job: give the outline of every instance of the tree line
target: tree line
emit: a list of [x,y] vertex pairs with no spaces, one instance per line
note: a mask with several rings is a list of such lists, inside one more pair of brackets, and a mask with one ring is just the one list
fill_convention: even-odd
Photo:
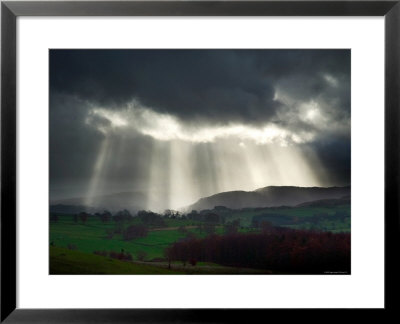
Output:
[[185,262],[191,260],[210,262],[228,266],[261,269],[291,273],[306,273],[343,272],[350,273],[350,233],[317,232],[265,226],[262,233],[243,234],[239,233],[224,235],[211,235],[202,239],[194,238],[174,243],[171,247],[167,248],[166,255],[170,261],[180,261]]

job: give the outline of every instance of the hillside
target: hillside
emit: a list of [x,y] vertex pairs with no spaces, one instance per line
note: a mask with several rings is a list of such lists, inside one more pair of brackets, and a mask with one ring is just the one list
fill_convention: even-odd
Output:
[[350,205],[351,201],[350,195],[336,199],[324,199],[307,202],[302,203],[296,206],[299,207],[333,207],[335,206],[346,205],[346,204]]
[[[250,191],[232,191],[219,193],[211,196],[202,198],[193,204],[184,208],[189,211],[194,210],[212,209],[216,206],[223,206],[234,209],[261,207],[294,206],[319,200],[334,199],[338,199],[350,196],[350,187],[305,187],[283,186],[270,186]],[[52,212],[71,214],[84,210],[88,212],[102,211],[105,209],[112,211],[117,211],[123,209],[127,209],[132,212],[135,212],[146,208],[147,199],[144,193],[138,192],[123,192],[118,193],[94,197],[90,206],[85,206],[85,198],[76,198],[54,201],[51,203],[50,210]]]
[[344,187],[330,187],[326,188],[320,187],[305,187],[283,186],[270,186],[268,187],[260,188],[250,192],[242,191],[233,191],[220,193],[200,199],[195,203],[187,207],[187,210],[195,210],[212,209],[216,206],[224,206],[232,209],[236,209],[258,207],[295,206],[303,203],[326,199],[338,199],[346,196],[350,196],[351,190],[350,186]]
[[53,201],[51,202],[50,211],[64,213],[75,213],[79,211],[85,210],[89,212],[101,211],[105,209],[113,211],[117,211],[122,209],[126,209],[132,211],[137,211],[145,208],[144,204],[145,204],[147,200],[145,195],[140,192],[123,192],[97,196],[93,198],[89,206],[86,205],[86,198],[82,197],[73,198]]

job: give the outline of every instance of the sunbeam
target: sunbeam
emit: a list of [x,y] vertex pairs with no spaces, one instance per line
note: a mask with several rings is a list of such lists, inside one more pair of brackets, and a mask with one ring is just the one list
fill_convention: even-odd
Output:
[[189,204],[198,198],[198,185],[193,173],[193,157],[192,148],[190,144],[179,141],[170,141],[170,174],[171,178],[170,185],[170,209],[178,209]]
[[148,170],[147,197],[146,208],[147,210],[160,211],[169,207],[169,194],[168,190],[170,182],[170,174],[169,170],[170,166],[170,145],[168,142],[164,142],[153,140],[150,159],[148,162],[149,167]]
[[[258,145],[251,141],[240,141],[229,139],[218,140],[211,143],[190,143],[178,140],[168,141],[163,141],[152,139],[148,155],[142,154],[141,159],[148,159],[143,164],[134,164],[133,168],[142,168],[134,173],[146,174],[144,183],[138,182],[137,175],[128,189],[136,195],[139,191],[145,198],[144,206],[147,210],[162,211],[166,209],[179,209],[189,205],[201,198],[221,192],[239,190],[250,191],[263,187],[273,185],[302,186],[322,186],[329,180],[322,164],[311,148],[305,146],[301,149],[294,145],[284,146],[276,144],[266,144]],[[135,154],[125,161],[128,154],[128,149],[135,139],[122,136],[118,139],[115,134],[107,135],[100,146],[87,193],[85,204],[90,207],[96,204],[96,197],[99,193],[106,192],[107,180],[112,178],[119,168],[125,168],[136,158]]]
[[98,192],[98,187],[101,182],[104,170],[105,164],[106,159],[109,152],[110,144],[110,139],[107,135],[103,141],[99,149],[96,161],[93,168],[93,172],[91,178],[88,191],[86,195],[86,199],[85,204],[87,206],[93,206],[94,198]]

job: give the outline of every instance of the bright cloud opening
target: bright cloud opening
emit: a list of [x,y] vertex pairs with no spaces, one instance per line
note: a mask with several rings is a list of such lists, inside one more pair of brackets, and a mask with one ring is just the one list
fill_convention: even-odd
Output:
[[249,125],[236,123],[231,123],[223,125],[207,125],[203,124],[195,127],[186,124],[173,115],[157,112],[149,108],[141,106],[136,102],[132,102],[128,106],[121,110],[111,110],[103,108],[91,108],[89,114],[105,121],[105,123],[92,123],[93,118],[88,118],[86,122],[96,127],[104,133],[105,131],[105,124],[108,125],[108,131],[115,131],[119,128],[125,131],[131,130],[151,137],[157,140],[166,141],[178,140],[187,142],[198,143],[206,143],[213,142],[218,139],[237,139],[240,141],[249,140],[259,145],[266,144],[277,144],[282,146],[286,146],[294,143],[298,144],[310,142],[314,138],[314,134],[311,132],[294,133],[289,130],[270,122],[260,126]]

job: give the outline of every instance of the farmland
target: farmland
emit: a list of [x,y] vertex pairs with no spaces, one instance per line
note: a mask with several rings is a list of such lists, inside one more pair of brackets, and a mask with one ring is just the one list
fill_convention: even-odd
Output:
[[180,262],[174,262],[169,270],[167,262],[139,262],[141,261],[126,262],[115,259],[63,248],[55,247],[50,247],[50,274],[143,274],[159,274],[163,275],[184,274],[271,274],[271,271],[222,266],[211,262],[200,262],[193,266],[189,264],[183,264]]
[[[112,219],[105,221],[93,215],[89,216],[85,221],[77,220],[75,215],[58,214],[56,218],[51,218],[49,240],[50,248],[50,265],[54,273],[92,273],[91,271],[106,273],[152,273],[156,274],[161,273],[171,274],[176,273],[233,273],[229,267],[220,268],[222,265],[199,263],[194,267],[182,266],[182,262],[173,262],[170,270],[167,265],[166,249],[176,243],[192,238],[202,239],[214,234],[219,236],[227,233],[227,224],[236,224],[236,233],[249,234],[261,233],[260,223],[266,221],[272,226],[278,226],[282,228],[321,231],[329,231],[334,233],[350,231],[350,205],[330,207],[297,207],[259,208],[236,210],[225,209],[208,211],[221,215],[223,220],[217,223],[209,224],[198,219],[189,219],[185,217],[163,217],[162,225],[146,224],[147,228],[146,236],[126,239],[123,233],[131,225],[143,225],[143,219],[136,217],[131,217],[122,221],[116,221]],[[124,253],[131,256],[132,262],[126,262],[99,255],[94,255],[94,251],[108,256],[109,252]],[[259,273],[255,270],[240,270],[236,269],[236,273]],[[104,264],[100,266],[94,267],[94,264]],[[58,249],[65,249],[63,253]],[[92,264],[95,269],[90,270]]]
[[[106,239],[106,229],[110,229],[116,226],[112,223],[108,224],[104,224],[97,220],[89,220],[84,224],[75,224],[67,217],[59,217],[62,219],[56,224],[51,224],[50,231],[50,240],[55,246],[68,247],[68,245],[73,246],[77,249],[84,252],[91,253],[96,250],[119,251],[123,249],[131,254],[135,255],[140,251],[146,252],[148,258],[152,258],[163,257],[163,252],[166,247],[173,242],[185,236],[176,231],[168,228],[164,230],[150,230],[147,237],[136,239],[132,241],[126,241],[122,239],[122,235],[117,235],[110,239]],[[192,231],[196,233],[196,230],[189,230]]]

